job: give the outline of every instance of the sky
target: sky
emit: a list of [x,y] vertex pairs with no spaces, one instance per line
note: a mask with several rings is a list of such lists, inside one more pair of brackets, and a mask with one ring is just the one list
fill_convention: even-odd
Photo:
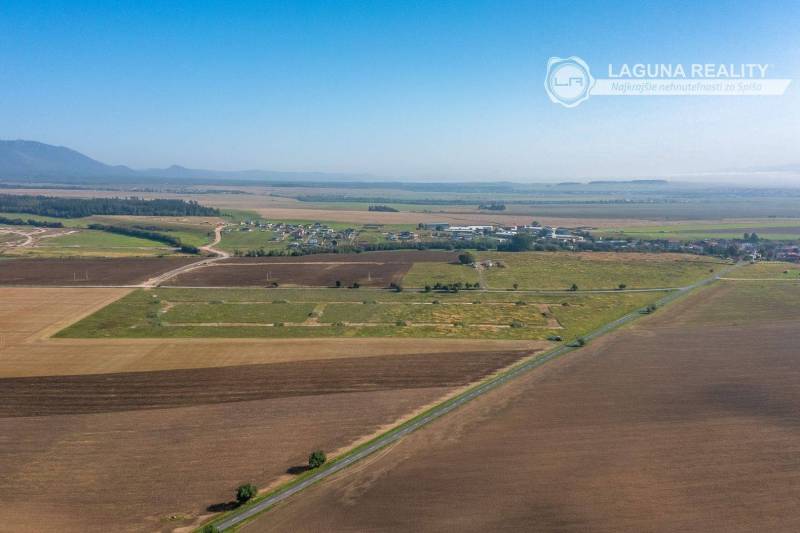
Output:
[[[571,2],[458,1],[292,2],[63,2],[2,0],[0,8],[0,139],[27,139],[67,146],[107,163],[143,168],[177,165],[225,170],[255,169],[357,173],[397,179],[545,181],[588,178],[678,177],[688,179],[736,175],[738,170],[800,164],[800,2],[693,1]],[[605,77],[608,63],[769,63],[769,76],[794,79],[785,95],[776,97],[593,97],[571,110],[549,101],[544,89],[547,60],[552,56],[584,58],[596,77]]]

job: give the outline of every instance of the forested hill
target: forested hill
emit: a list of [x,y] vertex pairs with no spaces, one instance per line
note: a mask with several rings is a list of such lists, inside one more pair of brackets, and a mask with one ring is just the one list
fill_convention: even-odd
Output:
[[94,215],[128,215],[151,216],[219,216],[219,209],[203,206],[194,201],[187,202],[179,199],[161,199],[147,200],[136,198],[93,198],[89,199],[23,195],[8,195],[0,194],[0,212],[22,213],[61,218],[76,218]]

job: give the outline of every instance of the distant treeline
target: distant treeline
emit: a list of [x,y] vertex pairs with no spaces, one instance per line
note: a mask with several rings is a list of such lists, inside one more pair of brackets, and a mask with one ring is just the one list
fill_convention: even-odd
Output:
[[0,194],[0,211],[25,213],[60,218],[76,218],[94,215],[126,215],[149,216],[219,216],[220,213],[218,209],[203,206],[193,200],[188,202],[178,199],[162,199],[146,200],[134,197],[128,198],[93,198],[89,199],[23,195],[12,195]]
[[368,211],[377,212],[398,212],[398,210],[392,207],[385,205],[371,205],[368,207]]
[[181,252],[189,254],[199,254],[199,249],[194,246],[183,244],[180,239],[175,237],[154,231],[140,229],[129,227],[115,226],[100,224],[89,224],[88,229],[103,231],[161,242],[180,249]]
[[359,245],[345,245],[334,247],[311,247],[289,250],[273,250],[256,249],[244,251],[240,250],[233,251],[235,256],[253,257],[298,256],[329,253],[356,253],[376,251],[407,250],[452,250],[475,249],[479,251],[487,251],[495,248],[488,243],[477,241],[431,241],[429,242],[401,242],[367,243]]
[[24,220],[20,218],[13,219],[2,216],[0,216],[0,224],[11,225],[27,225],[39,227],[50,228],[64,228],[63,224],[60,222],[50,222],[31,219]]
[[506,204],[499,202],[488,202],[479,204],[479,209],[483,210],[487,210],[502,211],[506,210]]
[[548,200],[536,199],[512,199],[491,203],[483,203],[478,199],[468,199],[460,198],[448,199],[414,198],[366,197],[335,195],[307,195],[291,196],[271,194],[271,196],[283,198],[292,198],[302,202],[349,203],[390,203],[412,205],[429,205],[433,206],[454,205],[460,206],[489,205],[495,205],[497,210],[504,210],[506,205],[546,206],[551,205],[607,205],[630,204],[649,204],[678,203],[677,200],[666,198],[654,199],[650,198],[630,199],[626,198],[622,199],[591,200],[569,199]]

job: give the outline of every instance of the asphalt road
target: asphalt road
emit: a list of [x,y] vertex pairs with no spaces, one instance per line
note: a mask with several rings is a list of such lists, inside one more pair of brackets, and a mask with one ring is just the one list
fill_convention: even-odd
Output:
[[[384,434],[365,447],[347,455],[298,483],[279,490],[270,496],[238,511],[234,511],[228,516],[214,524],[221,532],[232,528],[312,485],[342,470],[381,449],[399,440],[410,433],[447,414],[462,405],[482,395],[527,372],[543,365],[562,355],[579,348],[564,344],[470,389],[434,408],[422,418],[413,419]],[[712,283],[738,265],[734,265],[711,277],[671,292],[655,304],[660,307],[699,287]],[[641,309],[630,313],[597,329],[583,337],[588,342],[642,316]]]

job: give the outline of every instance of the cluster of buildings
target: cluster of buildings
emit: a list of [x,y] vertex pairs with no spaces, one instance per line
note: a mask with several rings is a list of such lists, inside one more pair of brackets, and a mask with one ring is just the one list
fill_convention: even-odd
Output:
[[354,241],[358,233],[354,228],[334,229],[325,224],[318,222],[304,224],[279,222],[270,222],[258,220],[244,220],[239,223],[238,230],[229,230],[233,231],[251,232],[255,231],[269,232],[273,235],[268,239],[276,242],[289,241],[288,247],[293,248],[323,246],[334,246],[338,243],[350,243]]
[[781,246],[776,250],[775,255],[776,260],[796,262],[800,263],[800,246],[796,245],[784,245],[786,246]]
[[468,240],[492,238],[502,241],[510,239],[517,235],[522,234],[528,235],[535,239],[548,240],[575,243],[584,242],[584,237],[573,230],[565,228],[534,225],[511,226],[477,225],[456,226],[445,223],[435,223],[420,223],[420,229],[432,230],[435,237],[446,237],[453,240]]

